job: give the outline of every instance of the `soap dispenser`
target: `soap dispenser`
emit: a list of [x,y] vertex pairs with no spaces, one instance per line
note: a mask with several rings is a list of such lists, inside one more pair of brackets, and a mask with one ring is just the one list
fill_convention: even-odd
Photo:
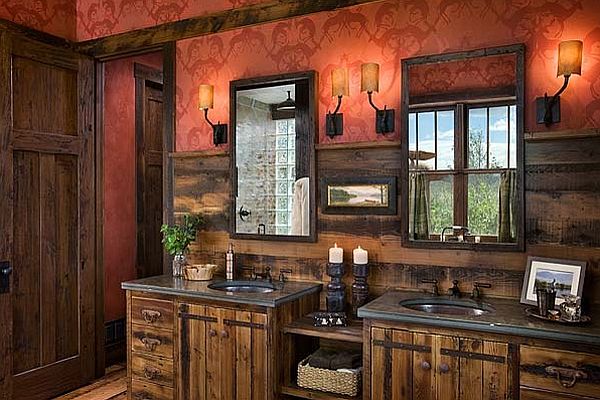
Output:
[[226,254],[226,280],[234,280],[234,275],[235,261],[234,263],[235,256],[232,243],[230,243]]

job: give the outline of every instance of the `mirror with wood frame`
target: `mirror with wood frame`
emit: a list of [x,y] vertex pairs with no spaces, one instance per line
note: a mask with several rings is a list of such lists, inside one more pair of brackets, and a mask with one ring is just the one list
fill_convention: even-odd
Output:
[[402,61],[402,160],[408,168],[402,168],[402,227],[404,246],[414,247],[520,251],[524,249],[524,169],[523,165],[524,65],[524,45],[513,45],[469,51],[410,58]]
[[232,194],[231,234],[233,238],[315,242],[316,238],[315,177],[315,140],[317,125],[316,72],[304,72],[232,81],[230,85],[232,145],[231,158]]

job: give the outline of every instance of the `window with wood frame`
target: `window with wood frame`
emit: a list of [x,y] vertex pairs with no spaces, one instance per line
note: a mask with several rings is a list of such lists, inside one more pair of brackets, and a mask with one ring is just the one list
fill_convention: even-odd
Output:
[[[507,189],[508,185],[513,185],[516,180],[517,152],[516,105],[514,101],[470,104],[459,103],[448,106],[430,107],[413,106],[409,112],[409,189],[411,196],[411,219],[423,217],[421,233],[419,237],[419,222],[410,221],[409,236],[414,240],[439,239],[444,228],[452,230],[453,226],[468,227],[469,234],[490,242],[503,241],[512,242],[516,240],[515,228],[502,223],[503,213],[513,208],[502,206],[516,196],[516,188]],[[419,207],[425,208],[421,214],[413,209]],[[423,201],[415,200],[415,195],[418,199],[421,192]]]

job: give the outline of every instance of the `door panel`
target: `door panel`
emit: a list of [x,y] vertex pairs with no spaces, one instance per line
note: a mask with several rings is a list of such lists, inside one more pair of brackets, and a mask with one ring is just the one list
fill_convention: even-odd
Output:
[[8,360],[9,368],[0,366],[0,399],[46,399],[85,384],[93,377],[95,364],[95,330],[94,199],[93,62],[74,53],[2,33],[0,51],[0,108],[7,118],[0,127],[0,165],[3,174],[0,181],[1,213],[13,218],[0,218],[0,232],[11,232],[0,243],[0,260],[10,260],[13,266],[12,289],[9,294],[0,294],[0,312],[10,323],[0,327],[0,351]]

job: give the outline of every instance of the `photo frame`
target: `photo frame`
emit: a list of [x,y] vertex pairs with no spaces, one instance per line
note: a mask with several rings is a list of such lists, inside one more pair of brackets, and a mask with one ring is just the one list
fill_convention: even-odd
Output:
[[565,260],[536,257],[528,257],[521,299],[521,304],[537,305],[536,284],[549,284],[554,283],[558,288],[556,296],[556,306],[560,305],[564,300],[562,296],[568,294],[576,295],[582,297],[586,267],[586,261]]
[[368,177],[336,178],[322,178],[320,191],[321,201],[321,213],[328,214],[365,215],[393,215],[397,213],[397,190],[396,177]]

